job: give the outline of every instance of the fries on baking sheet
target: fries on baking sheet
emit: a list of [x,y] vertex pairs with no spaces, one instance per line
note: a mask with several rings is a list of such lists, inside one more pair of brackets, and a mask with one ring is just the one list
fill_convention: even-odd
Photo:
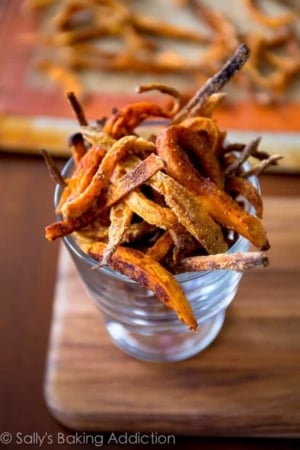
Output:
[[[80,248],[95,260],[95,267],[107,265],[152,290],[162,302],[174,310],[180,319],[192,329],[196,329],[197,325],[187,300],[175,278],[176,274],[189,271],[228,270],[242,271],[267,266],[268,258],[265,253],[269,246],[268,238],[261,219],[263,215],[263,201],[260,193],[250,179],[257,167],[262,171],[262,164],[276,164],[279,158],[270,160],[268,155],[258,150],[259,139],[246,145],[238,143],[230,143],[225,131],[220,129],[213,117],[214,108],[218,107],[219,91],[245,63],[249,55],[249,48],[243,43],[220,70],[200,88],[191,101],[179,108],[179,95],[170,88],[160,89],[171,94],[177,106],[165,111],[147,102],[138,102],[115,111],[100,125],[88,125],[77,100],[71,103],[79,122],[81,134],[70,137],[70,153],[73,157],[73,171],[63,180],[61,197],[56,211],[62,218],[46,227],[46,238],[51,241],[72,233]],[[139,136],[136,128],[153,114],[164,120],[156,135],[145,137]],[[227,253],[240,235],[249,240],[258,251],[240,253]],[[251,168],[245,164],[250,156],[259,162]],[[253,206],[254,214],[245,206],[247,202]],[[51,173],[56,173],[52,166]]]
[[[246,69],[233,81],[239,95],[246,94],[256,102],[268,103],[280,100],[290,92],[300,73],[299,5],[296,0],[285,1],[279,0],[232,0],[229,8],[224,8],[224,2],[216,0],[187,0],[179,2],[172,0],[154,0],[141,2],[133,0],[99,0],[95,1],[73,0],[23,0],[23,11],[39,11],[41,19],[39,30],[31,39],[35,45],[34,65],[43,80],[47,78],[68,90],[74,90],[77,96],[81,99],[105,80],[102,74],[108,74],[111,85],[115,74],[122,73],[124,83],[125,75],[149,78],[149,74],[163,77],[166,84],[175,78],[182,90],[185,85],[187,93],[212,74],[225,62],[240,43],[245,42],[253,49]],[[129,81],[127,89],[132,86]]]

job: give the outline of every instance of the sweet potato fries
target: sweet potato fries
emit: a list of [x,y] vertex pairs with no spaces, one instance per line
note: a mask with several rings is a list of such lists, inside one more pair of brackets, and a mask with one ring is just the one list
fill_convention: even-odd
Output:
[[[274,164],[279,157],[270,159],[265,153],[258,151],[259,140],[249,144],[230,143],[225,131],[221,130],[213,118],[213,113],[223,94],[218,92],[235,72],[245,64],[249,54],[248,46],[242,44],[222,69],[199,90],[189,103],[180,108],[179,94],[170,88],[160,86],[161,92],[170,94],[176,106],[167,111],[153,104],[142,102],[127,106],[115,112],[101,125],[90,127],[75,96],[68,95],[80,124],[80,133],[70,138],[70,151],[73,156],[73,171],[65,180],[56,180],[61,183],[62,194],[56,210],[61,219],[46,227],[46,238],[51,241],[71,233],[83,251],[95,259],[95,267],[107,265],[152,290],[161,301],[176,312],[179,318],[192,329],[197,329],[197,324],[189,304],[174,275],[182,272],[223,269],[242,271],[257,267],[265,267],[269,261],[264,252],[270,247],[261,218],[263,214],[263,203],[260,193],[249,178],[255,169],[244,166],[249,156],[258,159],[258,166]],[[153,115],[164,120],[156,135],[141,137],[135,128]],[[257,251],[241,253],[227,252],[240,236],[248,239]],[[139,92],[152,88],[148,86]]]

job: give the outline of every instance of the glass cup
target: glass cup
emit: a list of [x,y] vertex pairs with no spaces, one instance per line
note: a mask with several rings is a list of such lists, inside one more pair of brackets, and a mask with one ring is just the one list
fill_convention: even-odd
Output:
[[[186,295],[198,324],[198,331],[192,331],[178,319],[176,314],[156,298],[153,293],[125,276],[106,267],[91,269],[97,262],[82,251],[70,234],[63,239],[66,246],[74,262],[78,272],[91,298],[102,313],[106,329],[112,340],[117,346],[130,355],[140,360],[159,362],[177,361],[189,358],[199,353],[211,344],[218,335],[224,322],[226,310],[236,294],[242,273],[230,270],[220,270],[188,273],[176,275],[177,279]],[[249,250],[249,241],[240,236],[228,252],[243,252]],[[63,170],[63,176],[67,176],[72,168],[72,160],[69,160]],[[57,186],[55,192],[55,205],[57,205],[62,191],[61,187]],[[251,181],[259,189],[258,179],[252,176]],[[253,208],[247,203],[245,208],[252,214]]]

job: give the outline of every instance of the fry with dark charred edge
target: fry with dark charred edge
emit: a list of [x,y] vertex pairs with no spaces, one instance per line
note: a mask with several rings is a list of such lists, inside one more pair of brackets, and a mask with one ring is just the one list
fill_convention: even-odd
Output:
[[258,148],[261,139],[262,138],[258,137],[248,143],[244,148],[240,154],[225,170],[225,174],[227,175],[231,175],[235,173],[244,163],[249,157],[252,154],[257,152]]
[[[119,272],[152,291],[163,304],[175,311],[179,319],[184,323],[192,330],[197,330],[197,323],[191,308],[181,287],[173,275],[160,264],[147,255],[135,249],[119,246],[112,255],[108,266]],[[92,257],[101,263],[106,246],[102,243],[93,243],[89,248],[88,253]]]
[[79,162],[84,155],[86,154],[87,150],[83,137],[81,133],[76,133],[71,136],[70,137],[68,142],[69,144],[70,151],[74,161],[75,166],[78,166]]
[[88,122],[85,116],[85,114],[81,104],[77,97],[75,92],[69,90],[66,94],[67,98],[69,102],[78,121],[79,125],[83,126],[87,126]]
[[281,155],[274,154],[262,160],[250,169],[245,172],[240,176],[245,177],[249,177],[253,175],[259,176],[267,167],[274,165],[276,165],[279,160],[283,158],[283,156]]
[[237,71],[241,69],[248,59],[250,54],[250,51],[246,44],[241,44],[234,54],[214,76],[208,79],[206,83],[202,86],[185,106],[177,113],[173,119],[173,123],[178,123],[188,117],[192,117],[198,114],[204,106],[211,95],[220,91],[223,87]]
[[151,153],[148,157],[136,165],[132,170],[121,177],[115,183],[110,185],[107,192],[107,199],[106,206],[109,207],[118,201],[134,189],[144,183],[158,171],[164,168],[164,162],[158,156],[153,153]]
[[40,149],[40,152],[42,155],[46,164],[51,177],[56,183],[63,187],[67,187],[67,183],[66,181],[62,176],[60,171],[59,170],[50,154],[44,149]]
[[232,270],[242,272],[253,269],[262,268],[266,267],[269,263],[267,255],[261,252],[237,252],[233,253],[228,253],[212,255],[195,256],[182,259],[179,263],[177,269],[180,273],[184,272],[222,270]]

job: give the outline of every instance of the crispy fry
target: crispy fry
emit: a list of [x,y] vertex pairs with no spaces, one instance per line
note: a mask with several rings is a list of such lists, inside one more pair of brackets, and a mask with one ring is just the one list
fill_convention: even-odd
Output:
[[153,246],[148,249],[146,253],[149,256],[153,259],[159,262],[159,261],[163,260],[166,255],[170,250],[174,244],[171,235],[169,231],[165,231],[155,242]]
[[225,169],[225,173],[227,176],[232,174],[236,172],[244,163],[249,157],[249,156],[257,151],[261,138],[259,137],[248,143],[244,148],[241,153],[239,157],[237,158]]
[[218,92],[230,79],[246,62],[249,56],[250,52],[249,48],[245,44],[241,44],[233,55],[216,74],[212,77],[201,87],[187,104],[179,112],[173,119],[173,123],[178,123],[190,116],[196,116],[198,113],[205,105],[211,95]]
[[[175,311],[180,319],[192,329],[197,329],[197,324],[187,299],[173,274],[190,271],[221,270],[243,271],[258,267],[264,267],[269,263],[266,255],[260,252],[231,253],[234,242],[242,236],[249,240],[257,249],[266,250],[270,247],[261,219],[263,212],[263,204],[261,194],[248,177],[259,173],[269,165],[277,163],[279,156],[271,157],[258,149],[259,138],[247,144],[225,142],[226,132],[220,130],[211,115],[223,95],[216,92],[224,83],[224,78],[232,76],[244,63],[248,56],[248,47],[242,46],[224,66],[222,71],[206,83],[190,103],[180,109],[181,95],[175,90],[159,83],[140,87],[140,92],[156,89],[175,98],[174,107],[167,109],[150,102],[133,103],[113,112],[111,116],[95,126],[89,125],[82,108],[76,97],[71,93],[68,97],[80,125],[80,132],[70,138],[70,150],[74,163],[70,176],[63,181],[62,192],[56,210],[63,218],[45,228],[46,239],[51,240],[74,233],[74,239],[82,250],[98,261],[94,268],[107,265],[149,289],[165,304]],[[169,121],[154,135],[146,139],[139,137],[137,126],[150,115],[172,119],[175,113],[174,123]],[[245,164],[251,156],[260,162],[248,171]],[[108,9],[119,0],[105,0],[103,8]],[[249,202],[256,211],[256,215],[250,214]],[[122,17],[127,8],[119,10]],[[80,0],[80,8],[85,6]]]
[[161,92],[162,93],[167,94],[173,97],[174,99],[174,103],[169,113],[172,118],[179,110],[182,106],[183,100],[182,96],[178,90],[172,87],[164,85],[160,83],[150,83],[152,84],[142,85],[138,86],[137,91],[139,93],[147,92],[153,90],[157,90]]
[[168,118],[172,112],[164,110],[160,106],[150,102],[141,102],[129,105],[116,112],[104,125],[103,131],[110,135],[116,139],[119,139],[124,136],[128,135],[133,134],[135,128],[141,123],[149,117],[154,116]]
[[91,181],[97,169],[105,154],[105,150],[96,146],[92,146],[89,150],[80,160],[71,178],[67,179],[67,185],[62,194],[59,202],[56,209],[57,214],[62,214],[62,206],[69,200],[77,196],[85,190]]
[[268,167],[277,164],[278,161],[283,158],[283,156],[274,154],[269,157],[264,159],[247,171],[242,174],[242,177],[248,177],[254,175],[258,176]]
[[80,133],[74,133],[69,139],[69,145],[74,162],[76,166],[78,166],[80,159],[85,155],[87,151],[82,134]]
[[83,126],[87,126],[88,122],[86,118],[82,107],[76,95],[76,92],[70,91],[69,90],[66,94],[67,97],[78,121],[79,125]]
[[111,258],[113,254],[117,248],[121,243],[124,235],[132,220],[133,214],[129,207],[125,203],[121,202],[116,205],[113,205],[110,210],[110,221],[111,221],[108,232],[108,242],[104,252],[100,265],[108,265]]
[[247,199],[255,208],[257,217],[262,218],[263,216],[263,203],[262,198],[260,194],[256,188],[250,182],[244,178],[235,176],[231,176],[226,179],[226,192],[233,192],[236,194],[241,195]]
[[208,177],[213,181],[222,189],[224,185],[224,174],[217,156],[216,149],[218,145],[220,133],[219,133],[217,128],[210,119],[203,118],[203,121],[196,121],[189,119],[182,122],[182,126],[175,128],[174,126],[174,138],[175,142],[177,133],[177,141],[180,146],[192,152],[198,160],[203,171],[203,175]]
[[227,245],[221,227],[214,221],[203,207],[197,196],[170,177],[159,171],[151,180],[154,180],[153,185],[156,188],[164,195],[167,205],[173,210],[178,220],[189,232],[195,239],[199,241],[209,254],[218,253],[223,252],[227,250]]
[[107,194],[107,199],[106,206],[109,207],[113,205],[131,191],[145,182],[159,170],[164,168],[164,162],[157,156],[152,152],[148,157],[136,165],[131,171],[127,173],[116,181],[115,183],[110,185]]
[[62,211],[65,217],[78,217],[94,205],[103,188],[107,185],[114,169],[118,161],[119,161],[130,151],[136,148],[148,148],[153,149],[154,144],[150,143],[142,138],[140,138],[133,136],[125,136],[113,144],[111,148],[107,151],[90,183],[83,192],[73,199],[67,202],[62,205]]
[[186,186],[190,191],[199,196],[202,202],[203,206],[217,222],[235,231],[248,239],[258,248],[265,250],[269,248],[269,245],[263,225],[256,217],[252,216],[245,211],[225,192],[217,187],[215,183],[200,176],[183,151],[176,143],[174,144],[172,127],[169,127],[160,133],[157,139],[157,151],[159,155],[166,163],[166,169],[169,175],[184,186]]
[[97,215],[97,208],[93,207],[85,212],[80,217],[76,218],[71,218],[63,219],[47,226],[45,229],[45,236],[47,240],[52,241],[58,238],[63,237],[75,231],[77,231],[85,227],[96,219]]
[[171,209],[159,205],[153,201],[149,199],[139,191],[136,190],[131,192],[126,196],[124,200],[131,209],[136,214],[150,224],[166,230],[172,228],[176,227],[178,222],[176,216]]
[[66,182],[62,176],[59,170],[50,154],[44,149],[41,149],[40,151],[48,168],[50,174],[54,181],[63,187],[66,187],[67,183]]
[[220,270],[232,270],[240,272],[267,266],[269,262],[267,255],[260,252],[236,252],[234,253],[229,253],[213,255],[197,256],[182,259],[179,264],[178,268],[180,272]]
[[[190,329],[197,330],[197,324],[190,306],[179,284],[173,276],[163,267],[149,256],[137,250],[130,248],[126,248],[119,246],[111,257],[109,264],[111,268],[120,272],[124,275],[144,286],[152,291],[163,304],[175,311],[179,319],[189,326]],[[105,250],[105,244],[99,243],[93,243],[89,249],[89,253],[95,260],[101,261]]]

